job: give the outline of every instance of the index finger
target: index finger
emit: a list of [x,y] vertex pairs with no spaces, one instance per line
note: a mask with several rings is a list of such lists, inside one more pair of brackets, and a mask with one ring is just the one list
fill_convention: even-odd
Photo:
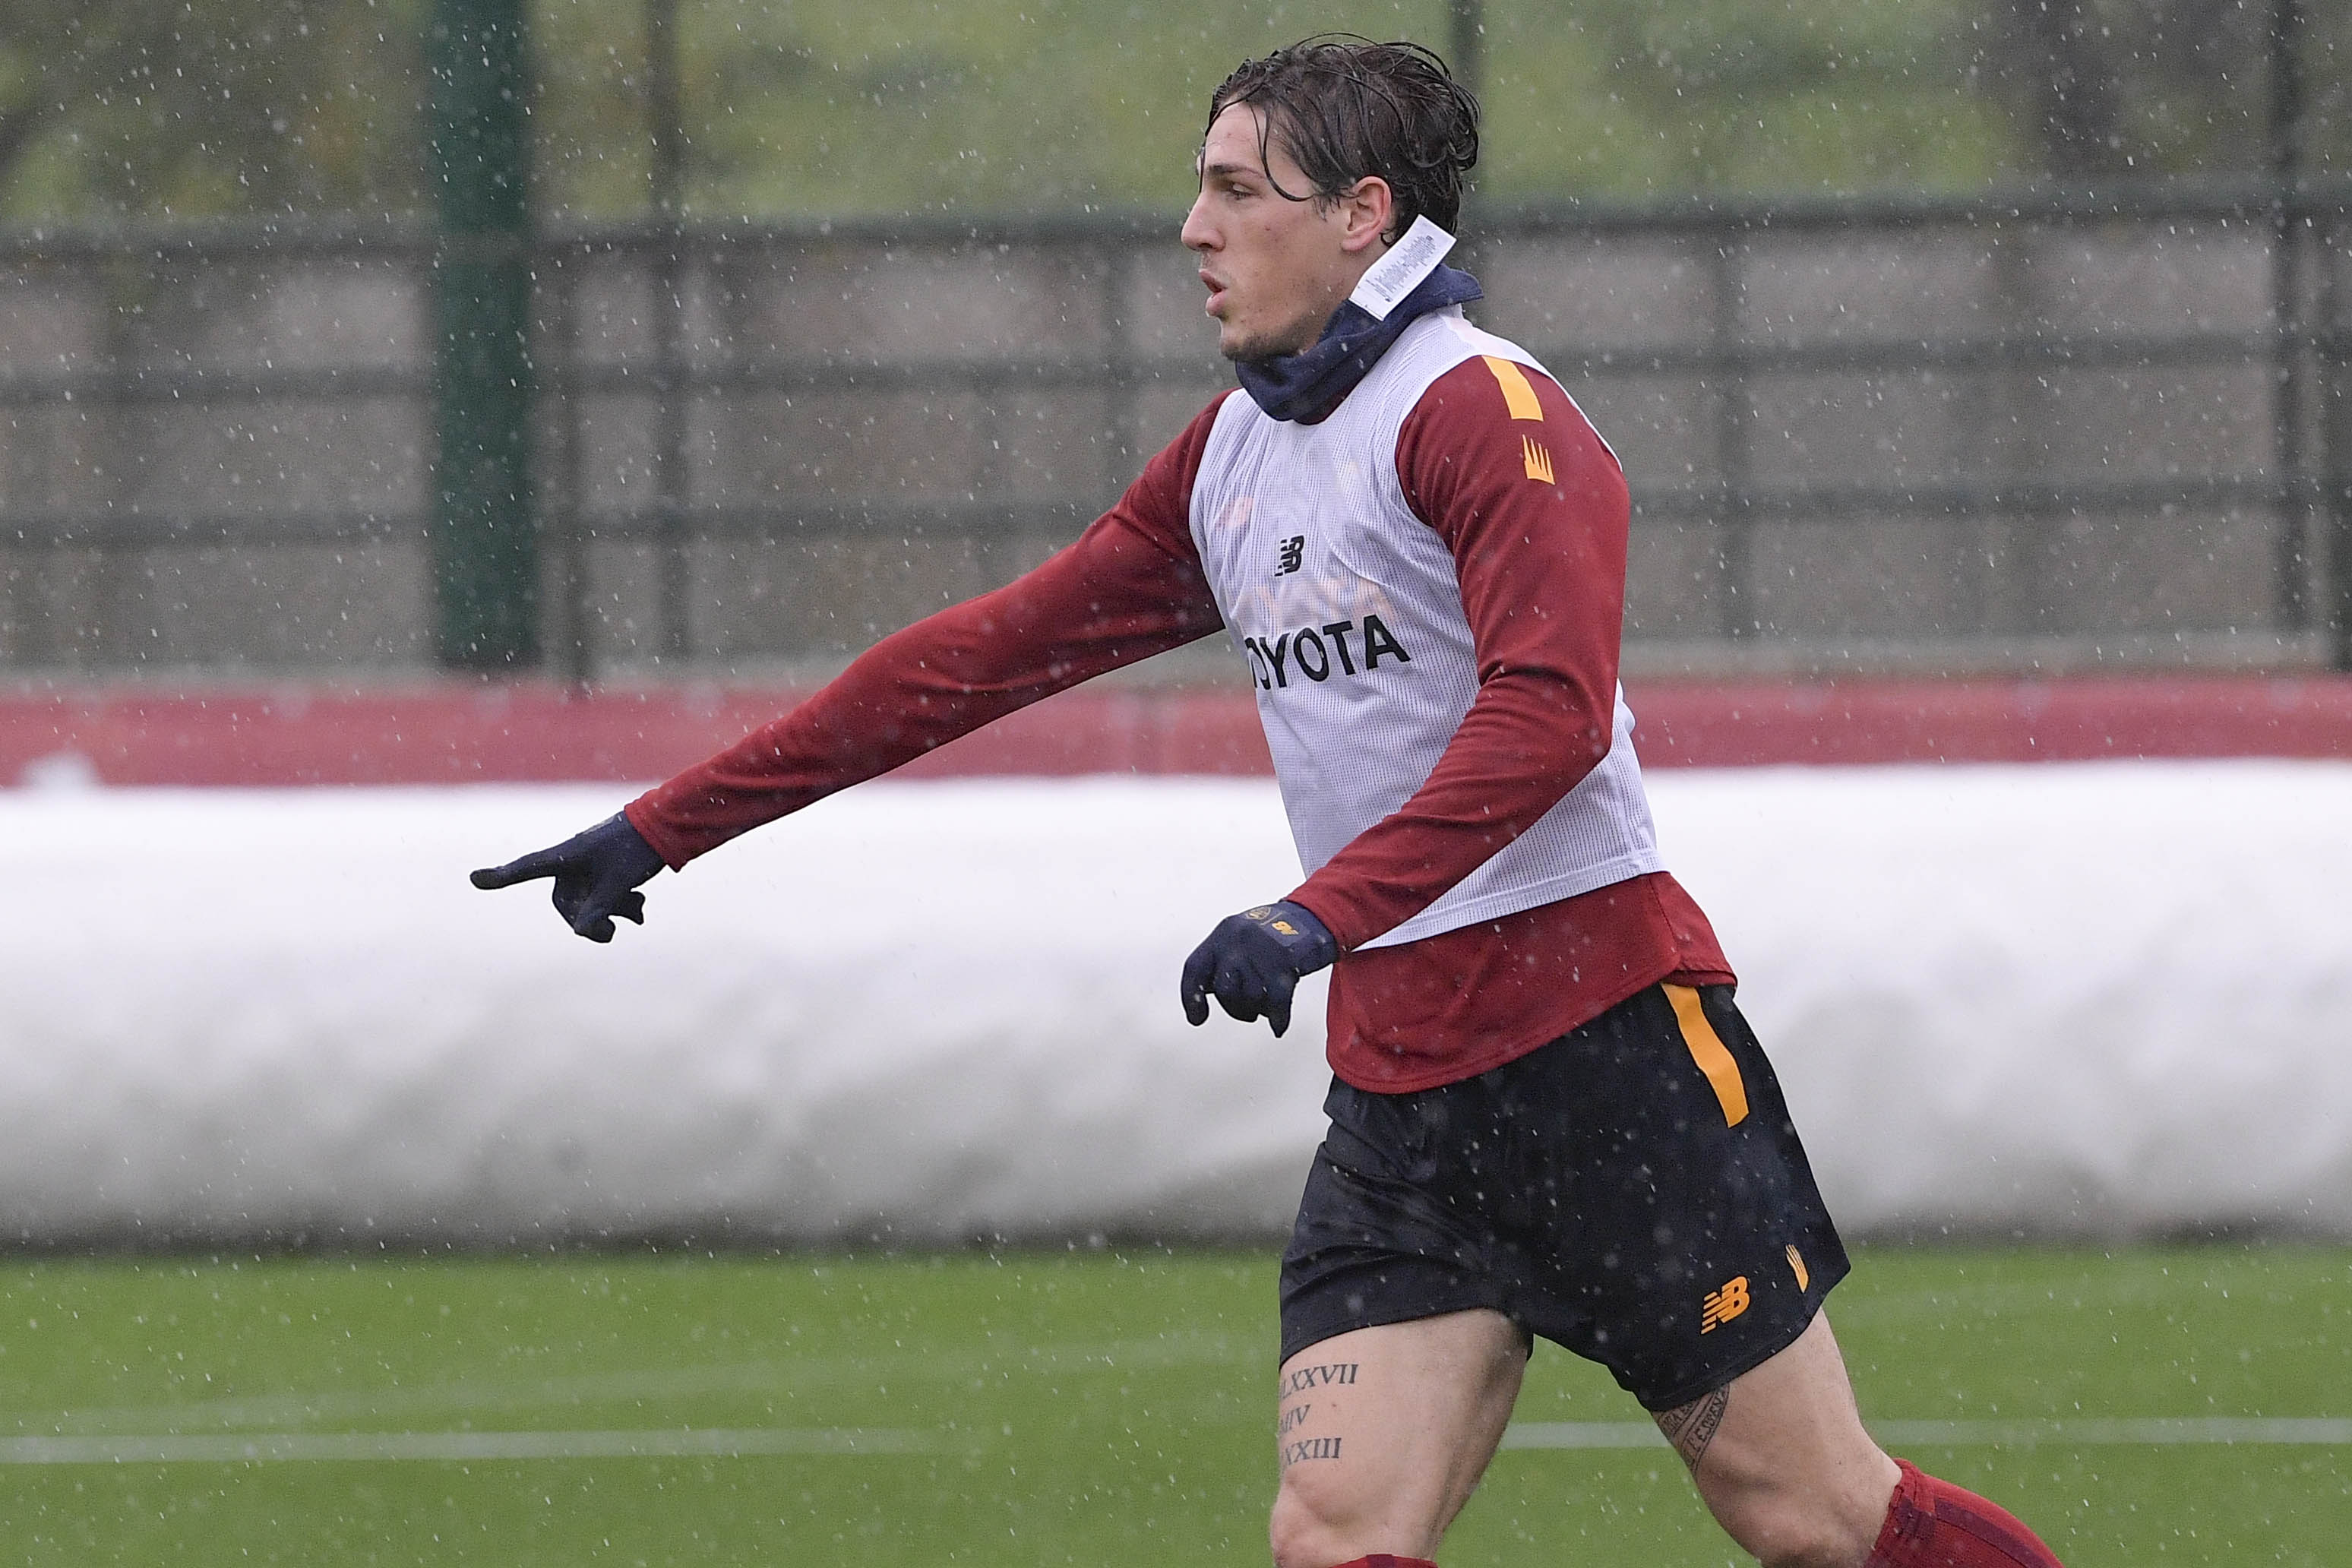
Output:
[[488,890],[505,888],[522,881],[557,875],[560,868],[559,858],[553,850],[541,850],[528,854],[500,866],[476,869],[469,874],[469,881],[477,889]]
[[1187,959],[1182,968],[1180,984],[1180,998],[1188,1021],[1195,1026],[1204,1024],[1209,1016],[1207,996],[1211,988],[1214,961],[1208,942],[1203,942]]
[[1296,982],[1293,978],[1284,983],[1287,977],[1278,977],[1264,1002],[1263,1015],[1269,1023],[1275,1036],[1279,1038],[1286,1033],[1290,1021]]

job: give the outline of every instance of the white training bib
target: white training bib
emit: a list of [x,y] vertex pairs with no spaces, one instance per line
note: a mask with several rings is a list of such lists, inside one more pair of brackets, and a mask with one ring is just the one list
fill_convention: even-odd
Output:
[[[1524,349],[1472,327],[1455,307],[1416,320],[1328,418],[1313,426],[1270,418],[1246,395],[1226,397],[1216,416],[1191,495],[1191,532],[1227,626],[1249,667],[1302,868],[1310,876],[1360,834],[1396,811],[1426,781],[1468,710],[1478,686],[1475,649],[1449,549],[1404,501],[1394,458],[1402,424],[1433,382],[1468,359],[1485,354],[1541,370]],[[1662,868],[1632,742],[1633,718],[1619,688],[1614,703],[1612,747],[1599,766],[1532,826],[1425,910],[1364,946],[1396,945],[1560,900]]]

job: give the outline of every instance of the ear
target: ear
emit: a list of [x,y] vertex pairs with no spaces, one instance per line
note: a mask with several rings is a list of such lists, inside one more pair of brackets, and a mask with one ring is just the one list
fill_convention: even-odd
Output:
[[1384,247],[1395,237],[1390,232],[1396,217],[1393,194],[1385,180],[1378,176],[1367,176],[1337,200],[1343,222],[1341,248],[1351,256],[1362,254],[1373,247]]

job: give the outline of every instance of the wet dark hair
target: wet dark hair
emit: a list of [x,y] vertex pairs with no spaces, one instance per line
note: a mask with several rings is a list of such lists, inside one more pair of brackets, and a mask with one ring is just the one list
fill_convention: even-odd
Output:
[[1479,104],[1434,52],[1410,42],[1378,43],[1354,35],[1325,33],[1240,65],[1211,97],[1209,124],[1232,105],[1247,104],[1261,110],[1260,155],[1278,143],[1314,184],[1307,195],[1295,195],[1275,184],[1276,193],[1290,200],[1334,201],[1367,176],[1379,176],[1391,188],[1396,214],[1391,241],[1421,215],[1450,231],[1456,224],[1467,171],[1475,164],[1479,144]]

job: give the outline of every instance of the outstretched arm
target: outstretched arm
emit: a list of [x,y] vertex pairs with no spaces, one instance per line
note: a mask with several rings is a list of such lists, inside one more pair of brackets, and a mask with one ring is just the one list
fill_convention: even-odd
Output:
[[643,795],[625,809],[627,818],[674,869],[742,832],[915,759],[1000,717],[1098,674],[1196,639],[1222,624],[1187,534],[1180,550],[1131,514],[1134,491],[1075,542],[1011,584],[920,621],[875,645],[816,695],[744,740]]
[[1073,543],[1009,585],[931,616],[876,644],[808,701],[629,804],[623,814],[559,846],[473,875],[478,888],[553,877],[557,910],[580,935],[608,942],[615,917],[643,921],[643,895],[634,890],[665,866],[675,868],[747,830],[896,767],[1043,697],[1214,631],[1222,623],[1190,537],[1191,489],[1217,406],[1213,403],[1172,445],[1153,458],[1118,504]]

